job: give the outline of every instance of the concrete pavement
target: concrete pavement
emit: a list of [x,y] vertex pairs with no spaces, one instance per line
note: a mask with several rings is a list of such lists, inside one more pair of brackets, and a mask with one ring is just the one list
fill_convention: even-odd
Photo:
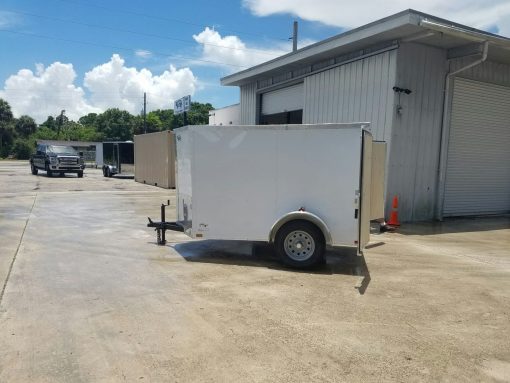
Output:
[[[179,233],[168,233],[168,246],[155,246],[155,233],[146,227],[146,216],[159,217],[159,203],[175,199],[175,192],[136,183],[132,180],[103,179],[99,170],[86,169],[85,178],[32,176],[26,163],[0,161],[0,285],[7,281],[0,305],[0,382],[286,382],[477,381],[510,382],[510,218],[452,220],[442,225],[430,223],[404,226],[400,232],[373,236],[364,258],[337,251],[328,255],[328,264],[314,271],[298,272],[283,268],[266,245],[234,242],[196,242]],[[172,209],[168,210],[168,220],[176,216]]]

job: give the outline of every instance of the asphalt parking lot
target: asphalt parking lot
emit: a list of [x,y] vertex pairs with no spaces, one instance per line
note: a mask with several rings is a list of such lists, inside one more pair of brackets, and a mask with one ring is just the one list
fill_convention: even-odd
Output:
[[[169,198],[173,206],[176,192],[136,183],[132,180],[103,178],[99,170],[87,169],[83,180],[70,175],[64,178],[31,175],[27,162],[0,161],[0,382],[355,382],[401,381],[498,382],[510,381],[510,217],[463,219],[444,222],[406,225],[397,233],[375,234],[363,258],[344,252],[329,253],[327,264],[313,271],[299,272],[283,268],[266,245],[234,242],[195,242],[180,233],[169,233],[167,246],[156,246],[154,232],[146,227],[147,216],[159,217],[159,204]],[[167,219],[175,218],[175,212],[169,208]]]

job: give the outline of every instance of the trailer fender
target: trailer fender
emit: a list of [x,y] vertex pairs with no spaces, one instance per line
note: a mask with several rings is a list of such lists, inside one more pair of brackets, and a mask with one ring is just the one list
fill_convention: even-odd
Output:
[[332,245],[332,239],[331,234],[325,222],[321,218],[314,214],[309,212],[300,210],[287,213],[274,223],[269,234],[269,242],[274,243],[278,230],[284,225],[290,221],[299,220],[309,221],[318,227],[322,232],[324,236],[327,245]]

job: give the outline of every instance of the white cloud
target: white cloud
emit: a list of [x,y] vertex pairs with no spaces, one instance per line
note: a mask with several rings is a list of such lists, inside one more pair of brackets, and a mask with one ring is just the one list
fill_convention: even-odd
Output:
[[214,30],[207,27],[197,35],[193,35],[194,40],[200,44],[202,52],[201,60],[208,61],[216,65],[225,67],[231,71],[235,71],[267,61],[290,52],[290,44],[282,44],[278,43],[272,48],[265,48],[249,47],[237,36],[222,36]]
[[144,59],[148,58],[152,56],[152,52],[148,50],[138,49],[140,50],[136,50],[135,53],[136,56]]
[[37,64],[35,73],[28,69],[22,69],[16,74],[11,76],[6,80],[4,88],[0,93],[0,98],[6,99],[10,104],[15,116],[26,114],[30,115],[39,122],[44,121],[49,114],[55,115],[64,109],[69,117],[75,119],[90,112],[99,111],[85,101],[83,88],[74,85],[76,74],[72,65],[55,62],[46,68],[41,64]]
[[18,24],[22,21],[19,16],[11,12],[7,11],[0,11],[0,28],[8,28]]
[[[5,81],[4,88],[0,92],[0,98],[6,99],[10,104],[15,115],[29,114],[39,122],[44,121],[48,115],[56,115],[64,108],[68,117],[75,120],[84,115],[91,112],[101,112],[108,108],[117,107],[128,111],[134,114],[138,114],[142,108],[143,92],[147,92],[149,110],[160,108],[171,108],[175,99],[187,94],[194,94],[197,86],[198,80],[189,68],[177,69],[172,66],[159,75],[154,75],[148,70],[125,66],[124,60],[115,53],[108,62],[97,66],[84,75],[84,88],[75,84],[77,76],[72,64],[65,64],[56,62],[46,67],[37,63],[35,72],[28,69],[22,69]],[[88,89],[88,95],[84,89]]]
[[497,27],[500,34],[510,36],[510,2],[506,0],[453,0],[445,2],[444,0],[390,0],[382,2],[378,0],[352,1],[342,0],[317,0],[313,1],[305,0],[243,0],[243,4],[254,14],[258,16],[266,16],[274,14],[289,14],[297,16],[305,20],[316,21],[326,24],[346,28],[354,28],[401,11],[410,8],[416,9],[429,14],[481,29],[489,29]]
[[197,84],[197,79],[189,68],[176,69],[172,66],[159,75],[154,75],[147,69],[138,70],[133,67],[126,67],[123,59],[115,53],[109,62],[95,67],[85,74],[84,85],[91,92],[90,100],[93,105],[104,109],[112,107],[117,107],[138,114],[142,106],[140,101],[144,91],[148,93],[148,101],[150,109],[167,108],[173,106],[173,100],[188,94],[194,95]]

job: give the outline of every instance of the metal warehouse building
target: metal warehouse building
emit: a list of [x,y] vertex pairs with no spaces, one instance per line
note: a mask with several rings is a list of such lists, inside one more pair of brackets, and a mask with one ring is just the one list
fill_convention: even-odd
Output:
[[413,221],[454,216],[510,213],[510,39],[475,29],[412,10],[408,10],[320,42],[222,79],[222,85],[240,86],[240,124],[316,123],[369,121],[376,140],[388,141],[386,193],[387,209],[393,196],[398,195],[400,200],[399,213],[402,220]]

